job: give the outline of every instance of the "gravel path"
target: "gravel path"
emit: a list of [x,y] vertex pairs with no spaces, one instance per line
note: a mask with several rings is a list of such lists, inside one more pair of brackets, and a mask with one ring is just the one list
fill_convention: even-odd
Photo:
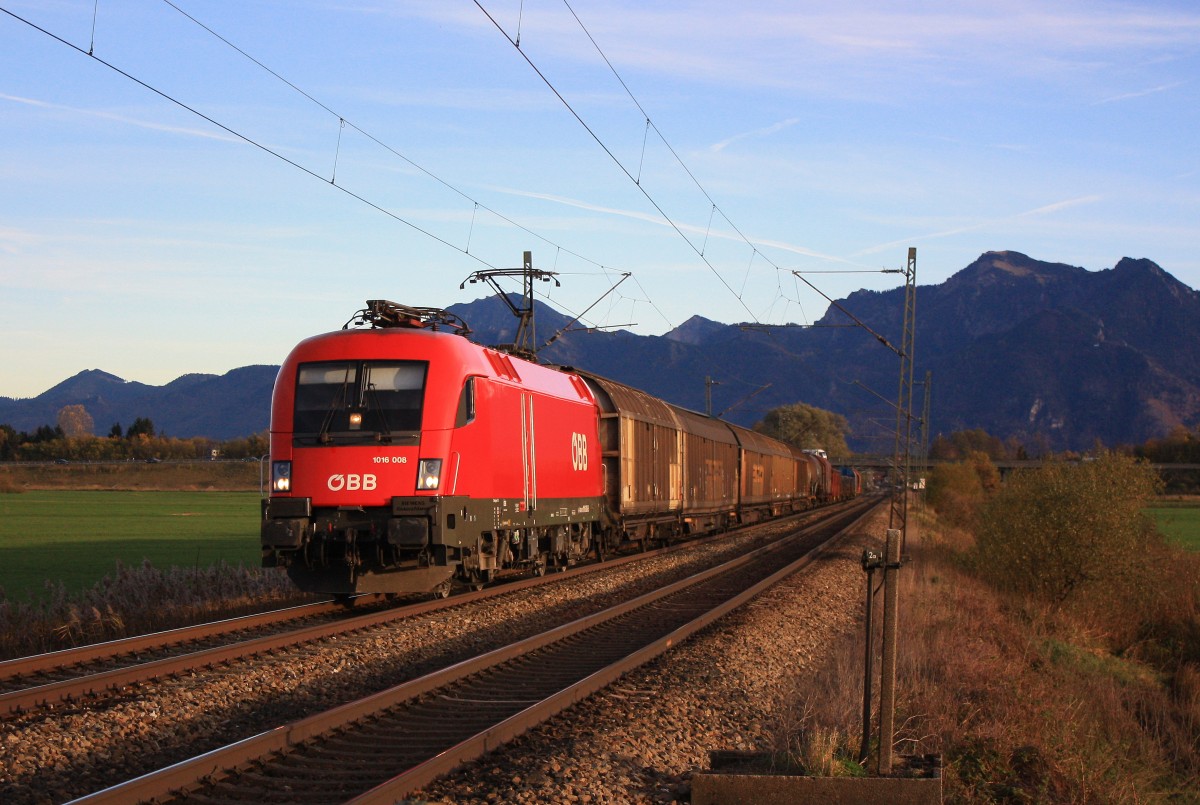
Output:
[[781,583],[660,659],[627,675],[616,685],[588,699],[502,749],[412,795],[409,800],[468,805],[480,803],[688,803],[692,773],[707,768],[709,749],[768,749],[770,705],[820,666],[837,637],[861,628],[863,573],[859,562],[864,547],[878,547],[886,527],[886,508],[861,523],[855,534],[803,573]]
[[[649,589],[740,552],[787,527],[773,522],[745,536],[519,593],[494,601],[468,605],[351,636],[337,638],[233,667],[205,670],[85,705],[66,705],[0,723],[0,802],[17,805],[63,802],[367,694],[544,629],[567,613],[576,618],[628,597],[629,591]],[[670,775],[684,773],[702,759],[705,749],[736,744],[741,718],[726,716],[729,735],[719,733],[695,751],[698,759],[667,763],[688,743],[683,725],[695,718],[689,709],[662,709],[671,699],[652,694],[652,681],[624,683],[613,695],[617,706],[634,713],[662,710],[661,722],[682,725],[660,739],[652,726],[643,729],[641,743],[670,753],[649,752],[631,772],[631,786],[660,777],[641,768],[678,770],[665,772],[668,787],[679,784]],[[551,793],[528,795],[576,774],[579,765],[567,754],[553,767],[505,776],[513,792],[501,795],[494,785],[476,801],[562,801]],[[717,672],[741,650],[766,657],[751,643],[721,649],[722,663],[700,661],[707,674],[723,678],[720,688],[701,676],[682,684],[704,690],[697,697],[715,716],[723,711],[730,691],[757,689],[752,673],[741,688],[724,686],[742,671]],[[637,801],[602,798],[609,787],[602,777],[580,783],[592,801]],[[835,621],[837,610],[848,605],[821,597],[819,621]],[[590,773],[606,767],[623,768],[629,764],[611,759],[587,763]],[[471,794],[445,793],[450,801],[469,801]],[[583,703],[570,713],[595,707],[598,699]],[[589,735],[586,731],[568,740],[577,743]],[[655,672],[663,675],[675,660]],[[603,731],[591,736],[603,744]],[[629,755],[644,755],[641,747]],[[679,719],[664,714],[684,713]]]

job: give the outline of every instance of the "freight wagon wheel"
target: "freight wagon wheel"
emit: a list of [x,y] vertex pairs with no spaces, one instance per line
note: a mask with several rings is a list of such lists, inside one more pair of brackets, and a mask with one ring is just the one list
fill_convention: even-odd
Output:
[[546,554],[541,554],[533,565],[532,570],[533,575],[537,577],[541,577],[545,575],[547,568],[547,558]]
[[448,598],[451,592],[452,582],[448,579],[436,586],[431,592],[432,597],[435,599],[443,599]]
[[485,580],[480,570],[471,570],[469,573],[469,586],[472,591],[479,591],[483,589],[485,585]]

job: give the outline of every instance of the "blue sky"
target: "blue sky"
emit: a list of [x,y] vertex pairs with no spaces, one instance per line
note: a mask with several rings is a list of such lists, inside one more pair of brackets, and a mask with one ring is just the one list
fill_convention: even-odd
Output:
[[[867,271],[900,267],[915,245],[920,284],[939,283],[987,251],[1008,249],[1097,271],[1125,256],[1150,258],[1194,289],[1200,284],[1200,10],[1191,2],[684,2],[502,0],[414,2],[95,2],[0,0],[0,320],[0,396],[33,396],[79,370],[96,368],[155,385],[185,374],[281,361],[296,340],[341,326],[368,298],[442,307],[480,297],[480,286],[458,287],[473,270],[518,266],[526,249],[538,268],[559,271],[561,288],[542,288],[563,312],[580,313],[629,271],[633,276],[596,306],[588,321],[657,335],[697,314],[719,321],[812,322],[827,304],[790,273]],[[835,299],[859,288],[894,288],[895,274],[813,273],[807,278]],[[114,67],[199,113],[203,118],[120,73]]]

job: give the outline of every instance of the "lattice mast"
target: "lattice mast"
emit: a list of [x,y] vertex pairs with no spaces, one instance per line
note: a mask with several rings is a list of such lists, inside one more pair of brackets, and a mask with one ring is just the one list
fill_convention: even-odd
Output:
[[[516,333],[512,344],[504,348],[511,353],[535,361],[538,347],[535,330],[533,288],[535,281],[549,282],[553,280],[557,288],[561,286],[556,273],[532,268],[532,252],[526,250],[523,254],[523,266],[519,268],[489,269],[474,272],[460,286],[461,290],[467,283],[485,282],[493,289],[495,293],[509,308],[518,321]],[[500,287],[499,278],[521,277],[522,283],[522,294],[520,306]]]
[[903,539],[906,534],[908,491],[911,482],[912,414],[912,393],[913,389],[916,285],[916,247],[909,247],[906,267],[904,271],[905,279],[904,304],[900,356],[899,388],[897,397],[894,459],[895,472],[899,476],[894,484],[889,521],[889,528],[901,530],[903,547],[906,543]]
[[884,560],[884,605],[883,648],[881,660],[879,774],[890,774],[893,752],[898,629],[898,585],[897,572],[901,567],[906,543],[908,498],[911,481],[911,452],[913,361],[915,321],[916,249],[910,246],[906,266],[903,323],[900,351],[900,369],[894,459],[897,477],[894,481]]

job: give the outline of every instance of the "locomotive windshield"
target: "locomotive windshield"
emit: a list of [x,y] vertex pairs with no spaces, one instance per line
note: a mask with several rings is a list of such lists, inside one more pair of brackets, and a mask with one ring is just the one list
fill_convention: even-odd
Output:
[[416,443],[421,425],[422,406],[427,363],[414,361],[339,361],[301,364],[297,374],[293,427],[295,444],[352,444],[370,442],[397,443]]

